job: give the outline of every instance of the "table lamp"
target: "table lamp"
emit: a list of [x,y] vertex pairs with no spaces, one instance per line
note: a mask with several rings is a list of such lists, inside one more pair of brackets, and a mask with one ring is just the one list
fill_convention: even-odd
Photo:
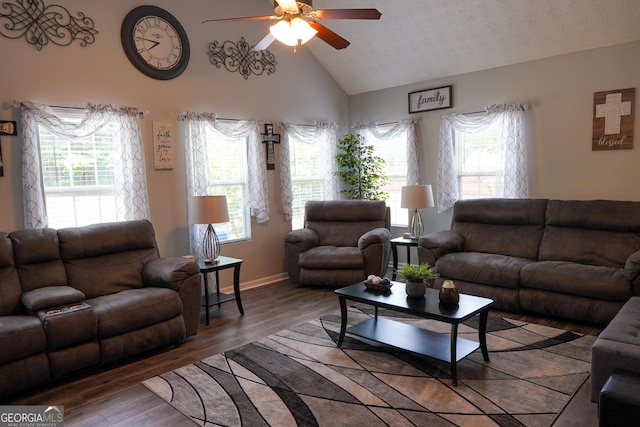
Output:
[[224,223],[229,221],[229,219],[226,196],[222,195],[214,196],[200,196],[192,197],[189,210],[189,220],[190,224],[208,224],[202,243],[202,248],[203,262],[213,264],[217,263],[217,259],[220,254],[220,245],[218,237],[212,224]]
[[424,208],[434,207],[434,203],[432,189],[432,185],[411,185],[401,187],[401,208],[406,208],[410,210],[409,230],[411,234],[411,239],[418,239],[423,231],[423,222],[420,214],[419,209]]

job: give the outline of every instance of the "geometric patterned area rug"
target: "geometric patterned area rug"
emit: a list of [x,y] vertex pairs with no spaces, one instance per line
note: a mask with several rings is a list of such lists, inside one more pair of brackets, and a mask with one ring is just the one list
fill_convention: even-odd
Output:
[[[336,347],[340,326],[340,313],[335,313],[278,333],[228,352],[217,355],[147,380],[142,384],[201,426],[394,426],[549,426],[590,373],[591,346],[597,338],[535,324],[489,316],[487,328],[487,343],[491,362],[485,362],[479,349],[458,363],[458,385],[452,386],[449,364],[347,335],[341,349]],[[451,325],[380,309],[379,315],[448,334]],[[373,314],[370,305],[349,306],[349,324],[365,320]],[[459,336],[477,341],[477,316],[459,327]]]

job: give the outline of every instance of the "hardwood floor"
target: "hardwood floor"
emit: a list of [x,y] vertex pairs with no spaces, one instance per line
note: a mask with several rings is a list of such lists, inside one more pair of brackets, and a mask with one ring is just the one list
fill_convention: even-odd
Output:
[[[234,302],[229,302],[219,307],[210,309],[211,320],[209,326],[201,325],[198,335],[187,340],[178,346],[152,352],[126,362],[75,376],[13,399],[9,404],[46,405],[62,405],[65,409],[65,426],[170,426],[193,425],[190,420],[140,384],[144,380],[218,353],[224,352],[339,309],[338,300],[331,289],[294,287],[284,282],[242,291],[242,296],[245,315],[240,315]],[[587,381],[553,426],[597,426],[597,405],[590,403]],[[533,316],[517,315],[493,310],[492,315],[514,318],[587,334],[596,335],[602,330],[598,327]]]

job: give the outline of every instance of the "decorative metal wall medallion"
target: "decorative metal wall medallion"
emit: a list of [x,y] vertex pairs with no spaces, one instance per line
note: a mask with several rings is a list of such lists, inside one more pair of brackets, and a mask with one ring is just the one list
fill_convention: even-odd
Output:
[[237,44],[228,40],[221,45],[217,40],[209,45],[210,62],[218,68],[224,67],[230,72],[239,72],[246,81],[251,74],[260,75],[266,72],[269,75],[275,72],[277,63],[274,55],[267,50],[255,51],[251,51],[252,47],[243,38]]
[[94,21],[80,12],[74,18],[65,7],[57,5],[45,6],[43,0],[14,0],[14,2],[4,2],[0,8],[0,35],[8,38],[15,39],[22,37],[39,51],[50,42],[60,46],[67,46],[75,40],[79,40],[80,45],[84,47],[88,44],[93,44],[98,31],[94,29]]

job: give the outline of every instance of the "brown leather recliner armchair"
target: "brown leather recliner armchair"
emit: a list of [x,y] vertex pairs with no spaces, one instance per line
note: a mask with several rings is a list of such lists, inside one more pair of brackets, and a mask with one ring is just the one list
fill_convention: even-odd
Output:
[[335,287],[352,284],[365,279],[371,274],[385,276],[391,251],[390,238],[390,218],[389,211],[384,201],[340,200],[332,201],[308,201],[305,207],[305,227],[288,233],[284,238],[285,252],[285,268],[292,284]]

